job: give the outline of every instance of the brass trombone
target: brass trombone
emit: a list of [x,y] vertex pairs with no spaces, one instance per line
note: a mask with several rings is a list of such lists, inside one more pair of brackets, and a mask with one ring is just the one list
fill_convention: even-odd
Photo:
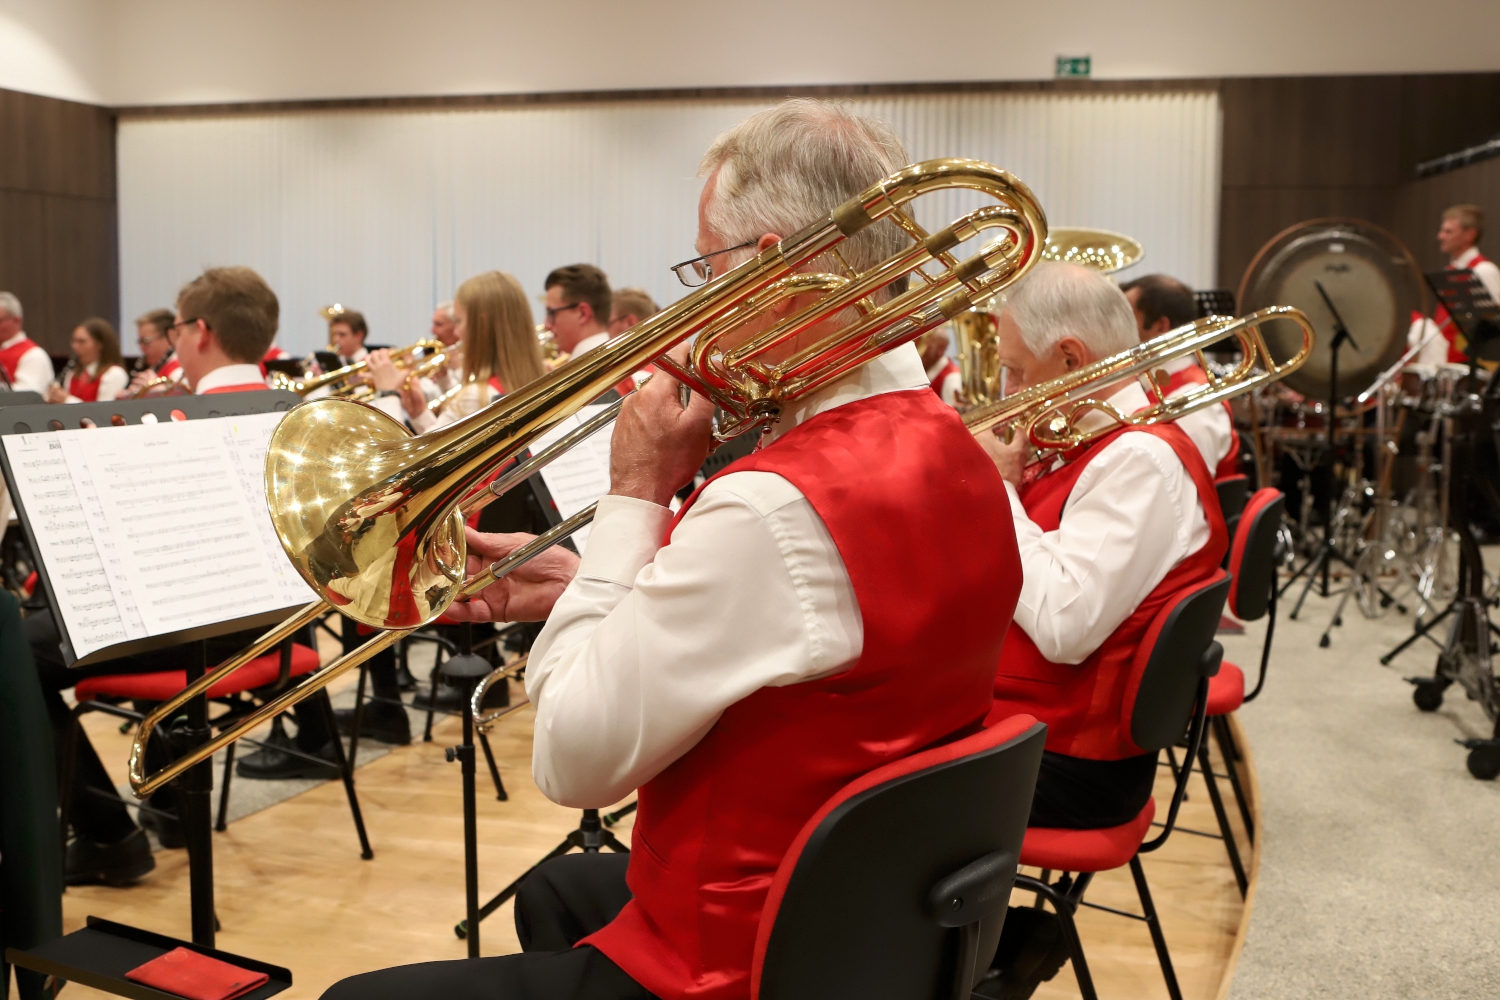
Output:
[[[1308,360],[1316,334],[1309,318],[1298,309],[1287,306],[1272,306],[1240,318],[1207,317],[1171,330],[1156,338],[1052,380],[972,409],[963,415],[964,422],[975,435],[1004,425],[1008,442],[1016,431],[1026,435],[1033,451],[1028,465],[1050,460],[1059,453],[1085,445],[1118,428],[1170,422],[1192,412],[1236,397],[1262,384],[1284,378]],[[1168,376],[1162,365],[1192,353],[1208,378],[1207,383],[1168,399],[1164,394]],[[1303,334],[1302,344],[1292,357],[1280,362],[1271,354],[1260,327],[1275,320],[1297,323]],[[1127,413],[1115,408],[1100,391],[1132,379],[1139,380],[1151,404],[1143,410]],[[1204,350],[1231,336],[1239,339],[1243,357],[1231,372],[1220,375],[1205,361]],[[1083,420],[1088,414],[1098,414],[1102,419]]]
[[[267,456],[267,489],[273,524],[293,564],[313,588],[329,600],[310,605],[164,704],[143,722],[132,745],[129,777],[137,795],[151,791],[440,615],[452,601],[476,595],[498,578],[501,564],[465,581],[464,516],[496,495],[494,489],[472,491],[490,472],[626,376],[655,360],[729,413],[724,436],[767,427],[779,418],[782,407],[997,294],[1036,264],[1047,232],[1044,213],[1029,189],[1005,171],[977,160],[939,158],[906,167],[627,332],[459,421],[419,437],[374,408],[336,399],[313,400],[291,410],[273,433]],[[366,624],[387,630],[149,777],[143,773],[145,742],[160,722],[220,679],[309,624],[332,606]],[[882,220],[892,220],[915,241],[865,272],[852,272],[836,249],[843,240]],[[929,235],[904,208],[922,194],[968,188],[994,200]],[[953,251],[996,228],[1003,233],[961,261]],[[696,336],[686,367],[662,360],[665,352]],[[831,331],[830,319],[853,310],[853,323]],[[793,304],[787,317],[775,322],[772,308]],[[817,264],[837,268],[844,273],[806,273]],[[804,295],[816,296],[811,306],[795,307]],[[763,330],[734,344],[747,328]],[[501,563],[518,564],[519,551]]]

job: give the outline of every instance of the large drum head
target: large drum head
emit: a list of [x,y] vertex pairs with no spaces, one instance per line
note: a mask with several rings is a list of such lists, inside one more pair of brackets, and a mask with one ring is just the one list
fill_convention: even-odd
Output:
[[[1307,363],[1284,379],[1286,386],[1310,397],[1325,399],[1332,390],[1331,347],[1334,336],[1334,317],[1316,287],[1320,282],[1359,348],[1346,344],[1339,352],[1338,393],[1342,399],[1358,394],[1399,358],[1404,349],[1412,311],[1426,312],[1426,289],[1415,260],[1401,241],[1384,229],[1357,219],[1321,219],[1302,223],[1278,234],[1260,250],[1244,277],[1237,297],[1241,314],[1275,304],[1295,306],[1305,312],[1316,328],[1317,340]],[[1292,324],[1270,324],[1264,332],[1272,353],[1282,357],[1298,347],[1287,339],[1301,334]]]

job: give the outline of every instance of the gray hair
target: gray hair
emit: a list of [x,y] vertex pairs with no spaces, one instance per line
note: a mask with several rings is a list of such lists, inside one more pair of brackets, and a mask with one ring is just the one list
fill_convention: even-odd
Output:
[[[839,104],[809,99],[791,99],[753,115],[719,135],[702,159],[699,176],[717,173],[716,187],[705,212],[709,226],[730,247],[753,240],[768,232],[788,237],[908,162],[907,151],[894,130],[882,120],[856,115]],[[849,266],[862,272],[905,246],[908,238],[894,223],[882,220],[840,245],[839,250]],[[736,254],[736,263],[746,258]]]
[[438,304],[435,309],[442,312],[451,320],[456,321],[456,313],[453,301],[446,301]]
[[22,304],[16,295],[7,291],[0,291],[0,310],[18,320],[24,320]]
[[1039,356],[1065,337],[1073,337],[1082,342],[1096,360],[1124,351],[1139,343],[1138,327],[1128,299],[1114,282],[1096,270],[1069,263],[1041,262],[1020,282],[1008,292],[1002,311],[1009,313],[1019,329],[1028,350]]

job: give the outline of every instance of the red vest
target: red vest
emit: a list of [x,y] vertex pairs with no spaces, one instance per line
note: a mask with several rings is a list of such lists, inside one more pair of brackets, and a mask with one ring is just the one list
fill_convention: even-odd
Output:
[[[1238,433],[1234,429],[1233,412],[1228,402],[1221,403],[1230,419],[1231,437],[1229,451],[1219,463],[1213,473],[1215,479],[1221,478],[1239,473],[1239,464],[1240,442]],[[1204,385],[1208,384],[1207,376],[1198,365],[1193,364],[1171,375],[1163,394],[1169,396],[1190,384]]]
[[155,373],[157,377],[172,377],[181,367],[174,353],[167,356],[156,370]]
[[212,388],[201,393],[202,395],[269,390],[268,386],[260,382],[247,383]]
[[[1432,317],[1433,321],[1439,328],[1441,335],[1449,342],[1448,361],[1453,363],[1468,364],[1468,358],[1462,349],[1464,339],[1462,333],[1457,329],[1445,307],[1439,301]],[[1482,254],[1477,254],[1469,263],[1467,270],[1482,262],[1489,262]],[[1418,311],[1412,311],[1412,321],[1417,322],[1424,318]],[[1448,269],[1455,269],[1451,263],[1444,266]]]
[[944,365],[936,377],[931,380],[931,389],[941,395],[943,385],[950,375],[955,374],[960,374],[960,369],[951,358],[945,358]]
[[10,383],[14,384],[20,360],[26,352],[38,346],[27,337],[23,337],[21,340],[0,352],[0,367],[3,367],[7,379]]
[[68,393],[82,402],[97,402],[100,381],[104,370],[92,378],[87,374],[87,369],[82,367],[69,379]]
[[1093,760],[1116,760],[1145,753],[1130,738],[1126,709],[1131,687],[1140,680],[1129,673],[1137,647],[1154,617],[1174,592],[1208,579],[1218,571],[1227,546],[1227,531],[1201,455],[1184,432],[1171,423],[1144,427],[1123,428],[1105,436],[1073,461],[1021,488],[1020,497],[1028,516],[1045,532],[1058,530],[1066,501],[1086,465],[1122,433],[1152,433],[1170,445],[1192,477],[1210,529],[1209,542],[1176,565],[1101,646],[1077,666],[1047,661],[1023,629],[1012,629],[1006,639],[994,687],[995,700],[990,721],[1025,712],[1048,724],[1046,748],[1056,753]]
[[[1020,567],[1006,495],[996,469],[953,411],[929,392],[903,391],[861,399],[819,414],[724,471],[763,470],[783,476],[804,494],[829,530],[853,585],[864,628],[862,652],[854,667],[833,677],[759,690],[728,708],[698,744],[641,788],[627,879],[634,897],[612,923],[585,941],[598,947],[640,984],[664,1000],[748,998],[753,951],[763,906],[778,865],[805,822],[837,791],[859,775],[976,728],[990,706],[994,670],[1019,591]],[[956,532],[966,543],[957,559],[948,541]]]

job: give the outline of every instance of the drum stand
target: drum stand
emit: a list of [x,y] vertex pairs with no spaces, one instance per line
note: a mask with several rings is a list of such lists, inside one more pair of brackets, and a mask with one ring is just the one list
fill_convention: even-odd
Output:
[[[1424,712],[1440,708],[1446,688],[1457,681],[1471,698],[1479,702],[1495,726],[1490,737],[1455,741],[1468,749],[1467,767],[1476,778],[1487,780],[1500,776],[1500,685],[1493,671],[1494,636],[1500,636],[1500,630],[1489,618],[1489,609],[1500,601],[1486,594],[1482,553],[1470,525],[1468,497],[1477,434],[1484,429],[1482,399],[1471,391],[1462,395],[1454,410],[1453,456],[1455,475],[1449,476],[1451,526],[1460,535],[1459,592],[1453,601],[1434,618],[1418,625],[1412,635],[1380,659],[1386,665],[1420,638],[1428,637],[1437,624],[1450,616],[1454,617],[1431,677],[1411,677],[1414,703]],[[1500,508],[1500,496],[1491,482],[1476,480],[1495,505]],[[1477,383],[1476,365],[1471,362],[1470,387]]]

